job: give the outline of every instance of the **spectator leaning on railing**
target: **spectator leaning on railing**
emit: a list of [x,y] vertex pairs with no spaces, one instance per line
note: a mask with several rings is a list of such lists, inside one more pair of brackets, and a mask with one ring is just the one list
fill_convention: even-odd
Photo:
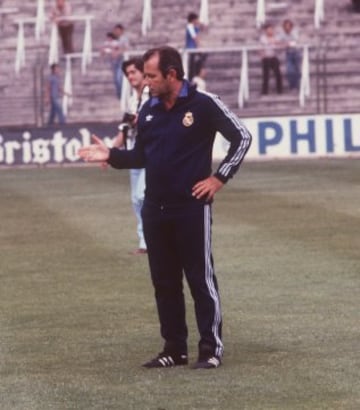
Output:
[[263,78],[262,85],[262,94],[264,95],[268,94],[269,77],[270,69],[274,73],[276,81],[276,89],[278,94],[282,94],[282,77],[280,69],[280,63],[279,59],[277,55],[278,49],[281,45],[281,39],[275,32],[274,26],[270,23],[266,23],[263,28],[263,32],[260,38],[260,42],[263,47],[261,51],[262,63],[262,74]]
[[299,36],[297,31],[294,27],[294,24],[290,19],[285,19],[282,25],[282,30],[280,34],[280,38],[282,42],[285,47],[286,63],[286,73],[290,90],[298,90],[299,86],[301,73],[300,72],[300,54],[299,49],[295,46],[297,46]]

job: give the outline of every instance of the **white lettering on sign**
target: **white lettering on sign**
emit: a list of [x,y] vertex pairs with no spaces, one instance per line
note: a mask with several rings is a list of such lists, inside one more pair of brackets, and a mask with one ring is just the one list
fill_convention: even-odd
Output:
[[[323,115],[290,117],[258,118],[244,119],[243,121],[253,136],[253,140],[247,158],[265,159],[280,158],[291,158],[340,157],[360,157],[360,114],[336,114],[334,115]],[[214,149],[214,157],[218,159],[222,159],[226,152],[227,143],[225,143],[218,137]]]
[[[80,160],[77,154],[80,147],[91,143],[91,134],[89,130],[85,128],[80,128],[78,137],[66,138],[61,130],[57,131],[49,138],[33,137],[29,131],[24,131],[21,136],[12,140],[0,134],[0,165],[29,164],[43,165],[49,163],[75,162]],[[112,147],[113,138],[105,136],[104,141],[108,147]]]

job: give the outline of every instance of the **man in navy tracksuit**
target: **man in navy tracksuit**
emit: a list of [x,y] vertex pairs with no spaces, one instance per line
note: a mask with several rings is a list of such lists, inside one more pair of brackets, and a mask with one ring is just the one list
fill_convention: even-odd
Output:
[[[146,168],[146,188],[144,205],[142,210],[143,226],[160,322],[161,334],[165,341],[164,349],[158,356],[143,365],[149,368],[188,364],[187,339],[188,334],[185,316],[185,304],[183,290],[183,275],[185,275],[194,301],[197,324],[200,335],[198,360],[192,368],[215,368],[220,365],[223,352],[221,328],[222,320],[217,282],[214,270],[211,248],[211,204],[214,195],[237,171],[251,143],[251,136],[239,119],[214,95],[199,92],[185,80],[181,58],[178,52],[170,47],[160,47],[146,52],[144,56],[144,74],[152,96],[139,113],[138,133],[134,150],[122,151],[115,148],[109,149],[94,135],[95,144],[80,149],[79,155],[87,161],[106,161],[115,168]],[[228,153],[213,175],[211,170],[213,141],[218,130],[230,143]]]

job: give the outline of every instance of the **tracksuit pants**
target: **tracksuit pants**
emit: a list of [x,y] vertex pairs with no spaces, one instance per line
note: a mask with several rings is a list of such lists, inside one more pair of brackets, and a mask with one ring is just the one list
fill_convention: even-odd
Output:
[[165,341],[165,349],[171,350],[176,353],[187,353],[187,339],[188,333],[185,315],[185,303],[183,289],[183,277],[185,274],[194,302],[196,319],[200,336],[199,347],[199,352],[206,351],[221,357],[223,352],[223,346],[221,338],[222,322],[219,293],[213,263],[211,248],[211,205],[196,202],[183,206],[161,206],[150,204],[145,200],[142,211],[143,225],[149,260],[151,274],[160,323],[161,334]]

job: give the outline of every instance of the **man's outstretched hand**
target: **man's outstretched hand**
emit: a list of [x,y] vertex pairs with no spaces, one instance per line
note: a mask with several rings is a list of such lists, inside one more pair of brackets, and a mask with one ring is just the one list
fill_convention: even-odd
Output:
[[103,141],[95,135],[92,135],[92,139],[95,143],[90,145],[82,147],[78,150],[78,154],[84,161],[89,162],[100,162],[104,163],[109,159],[110,151]]

